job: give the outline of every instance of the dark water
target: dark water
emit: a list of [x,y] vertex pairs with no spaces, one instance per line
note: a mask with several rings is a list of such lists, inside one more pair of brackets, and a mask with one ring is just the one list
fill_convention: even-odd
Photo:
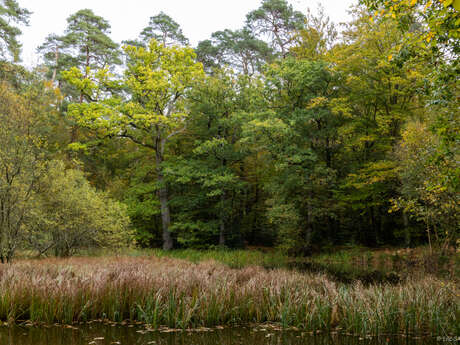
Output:
[[267,329],[240,328],[205,331],[162,332],[156,331],[148,331],[143,327],[112,326],[97,324],[79,326],[74,329],[55,326],[47,328],[43,327],[0,327],[0,345],[136,345],[247,345],[335,345],[372,345],[376,344],[395,345],[412,345],[450,343],[457,344],[457,342],[445,342],[431,338],[418,339],[381,337],[372,339],[360,339],[356,337],[321,335],[311,335],[307,333],[288,331],[275,331]]

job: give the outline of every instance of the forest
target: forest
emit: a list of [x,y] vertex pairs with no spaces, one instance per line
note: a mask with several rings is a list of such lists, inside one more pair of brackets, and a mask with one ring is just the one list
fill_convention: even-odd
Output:
[[110,36],[111,25],[101,14],[85,8],[68,17],[65,32],[50,33],[44,42],[37,42],[41,63],[29,69],[20,65],[21,27],[28,24],[31,13],[14,0],[0,0],[0,261],[9,263],[18,252],[29,251],[39,255],[69,256],[89,248],[126,248],[200,249],[274,247],[292,256],[304,256],[345,245],[377,248],[387,246],[412,247],[421,245],[443,249],[459,246],[460,212],[459,196],[460,2],[451,0],[363,0],[351,9],[353,20],[341,24],[333,23],[321,7],[300,13],[285,0],[265,0],[246,16],[245,25],[239,29],[218,31],[192,48],[180,25],[164,12],[155,13],[137,37],[128,37],[122,42],[114,42]]

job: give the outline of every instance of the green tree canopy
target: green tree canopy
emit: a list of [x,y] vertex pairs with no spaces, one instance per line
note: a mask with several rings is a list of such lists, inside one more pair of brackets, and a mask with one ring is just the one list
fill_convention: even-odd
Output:
[[289,47],[293,45],[296,31],[304,28],[305,17],[301,12],[295,11],[291,5],[285,0],[263,0],[261,6],[247,15],[247,25],[259,38],[268,37],[273,48],[284,57],[287,55]]
[[30,13],[27,9],[21,8],[16,0],[0,0],[0,56],[6,57],[8,53],[12,56],[14,61],[20,60],[19,59],[21,45],[18,40],[18,36],[21,34],[21,30],[14,24],[22,24],[27,25],[29,22]]
[[161,11],[158,15],[150,17],[148,26],[144,28],[140,34],[140,40],[146,45],[151,41],[149,40],[154,39],[166,46],[175,45],[179,45],[186,46],[189,44],[189,40],[185,37],[179,24],[169,16]]
[[[94,14],[92,10],[87,9],[83,9],[70,16],[67,20],[67,26],[63,35],[52,34],[47,37],[45,41],[37,50],[44,56],[45,64],[49,69],[50,73],[49,77],[53,80],[57,79],[62,87],[63,80],[60,74],[63,71],[74,67],[79,68],[84,74],[87,68],[96,69],[108,68],[112,69],[117,65],[121,63],[118,45],[109,37],[110,33],[110,25],[107,20]],[[64,95],[72,94],[70,90],[64,90]],[[81,97],[80,94],[75,97]]]
[[[173,241],[169,228],[171,222],[170,218],[168,189],[163,177],[162,165],[166,157],[166,149],[171,138],[185,130],[189,112],[185,103],[185,99],[189,90],[203,75],[203,69],[201,64],[195,62],[195,55],[192,48],[167,47],[153,39],[147,48],[130,46],[124,48],[129,58],[128,67],[122,79],[112,80],[107,70],[84,73],[75,68],[65,73],[67,80],[75,86],[92,101],[88,103],[72,104],[69,109],[69,113],[73,116],[80,125],[98,131],[101,135],[126,138],[139,145],[153,151],[156,162],[156,167],[163,228],[164,249],[172,249]],[[129,97],[123,97],[115,95],[110,96],[100,91],[106,89],[119,90],[121,87]]]
[[252,75],[260,70],[263,65],[272,60],[273,53],[266,42],[256,38],[248,28],[235,31],[229,30],[219,31],[212,34],[211,40],[200,41],[196,50],[198,58],[208,69],[219,67],[222,68],[227,65],[247,75]]

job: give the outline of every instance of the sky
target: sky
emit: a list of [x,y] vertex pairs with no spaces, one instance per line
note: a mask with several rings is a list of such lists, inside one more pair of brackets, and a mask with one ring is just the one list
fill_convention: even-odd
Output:
[[[66,26],[66,18],[81,9],[88,8],[93,10],[96,14],[108,20],[112,27],[111,39],[119,43],[123,40],[137,38],[141,30],[148,24],[149,18],[163,11],[180,24],[185,35],[194,47],[200,41],[209,38],[213,32],[226,29],[238,29],[243,26],[246,14],[260,6],[261,0],[136,0],[18,0],[19,4],[33,12],[30,21],[30,26],[22,28],[23,34],[20,39],[23,45],[22,58],[25,65],[34,66],[40,61],[35,49],[43,43],[46,37],[51,33],[62,34]],[[307,8],[315,9],[318,3],[322,4],[328,14],[334,22],[343,22],[349,19],[347,11],[357,0],[329,0],[325,1],[309,0],[288,0],[295,9],[305,13]]]

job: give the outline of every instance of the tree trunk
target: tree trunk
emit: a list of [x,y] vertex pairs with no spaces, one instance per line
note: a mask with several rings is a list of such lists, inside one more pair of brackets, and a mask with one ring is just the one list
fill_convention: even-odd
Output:
[[312,239],[313,233],[313,222],[312,207],[311,203],[312,197],[310,193],[309,198],[309,199],[307,203],[307,224],[305,236],[305,246],[309,251],[311,248]]
[[55,48],[55,67],[53,71],[52,78],[52,84],[54,87],[54,83],[57,75],[57,68],[59,57],[59,49],[57,45]]
[[159,197],[161,209],[162,229],[163,249],[168,251],[173,249],[173,241],[171,233],[169,229],[171,221],[170,216],[170,210],[168,202],[169,201],[168,190],[166,185],[164,181],[164,177],[161,169],[161,165],[163,161],[162,151],[162,146],[156,150],[157,176],[157,180],[160,186],[159,193]]
[[255,185],[255,196],[253,204],[251,207],[251,211],[253,212],[252,222],[251,231],[251,244],[254,244],[256,239],[256,233],[259,229],[258,225],[259,225],[258,219],[259,215],[258,213],[259,195],[259,183],[257,178],[256,176]]
[[[220,223],[219,242],[219,246],[224,246],[225,244],[225,199],[226,195],[225,190],[223,190],[221,195],[220,202],[221,208]],[[222,167],[225,169],[227,163],[226,159],[222,159]],[[219,128],[219,136],[221,131]]]
[[11,263],[14,255],[14,249],[10,249],[7,254],[6,258],[6,262],[9,263]]
[[[159,196],[161,208],[162,227],[163,249],[165,250],[169,250],[173,249],[173,242],[171,234],[169,230],[170,224],[171,223],[170,218],[170,211],[168,203],[168,191],[166,186],[160,188],[159,192]],[[158,181],[161,185],[163,182],[163,176],[159,174]]]
[[219,246],[225,246],[225,224],[223,219],[221,217],[220,225],[219,242]]
[[372,206],[368,207],[369,220],[370,228],[370,232],[367,237],[367,245],[370,246],[375,247],[377,243],[376,238],[377,238],[376,221],[374,213],[374,208],[375,207]]
[[225,246],[225,226],[224,205],[225,197],[225,193],[224,191],[221,195],[221,207],[222,207],[220,219],[220,223],[219,242],[219,246]]
[[432,253],[432,246],[430,230],[428,219],[427,215],[425,218],[426,225],[426,229],[428,238],[430,253],[431,255]]
[[409,223],[407,214],[404,210],[403,212],[403,216],[404,230],[405,242],[405,246],[409,248],[411,243],[411,235],[409,227]]

